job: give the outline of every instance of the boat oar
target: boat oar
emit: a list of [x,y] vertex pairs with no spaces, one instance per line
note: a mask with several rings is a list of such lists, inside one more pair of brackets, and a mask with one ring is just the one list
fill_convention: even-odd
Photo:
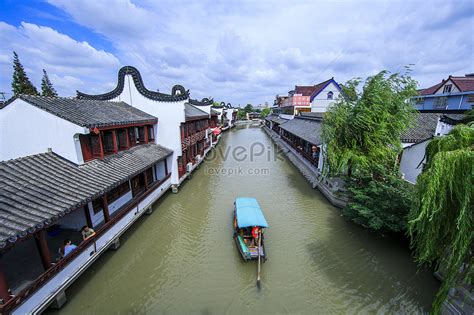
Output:
[[260,284],[261,280],[260,276],[261,262],[261,231],[259,232],[258,249],[258,262],[257,279],[257,286],[259,290],[260,288]]

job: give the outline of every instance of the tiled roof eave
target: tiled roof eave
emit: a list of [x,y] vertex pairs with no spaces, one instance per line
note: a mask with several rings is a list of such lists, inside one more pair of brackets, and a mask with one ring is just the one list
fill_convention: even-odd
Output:
[[156,124],[158,121],[158,119],[153,119],[149,120],[140,120],[128,121],[118,122],[102,123],[88,124],[84,124],[83,127],[88,128],[96,128],[115,126],[119,127],[125,125],[132,125],[141,124],[145,125],[150,124]]
[[212,98],[211,99],[207,98],[204,98],[200,101],[199,101],[195,99],[189,99],[188,101],[191,105],[198,106],[209,106],[213,104],[214,102]]
[[102,100],[109,100],[119,97],[123,91],[125,82],[125,75],[131,75],[135,85],[139,93],[149,99],[164,102],[175,102],[184,101],[189,98],[189,91],[185,90],[183,86],[179,85],[174,85],[170,94],[166,94],[148,90],[144,85],[140,72],[134,67],[130,66],[126,66],[119,69],[117,87],[113,90],[107,93],[96,95],[87,94],[77,91],[77,98],[81,99]]
[[[12,243],[45,226],[52,224],[68,213],[81,207],[147,169],[154,164],[163,160],[172,154],[172,150],[153,144],[148,144],[135,147],[126,151],[122,151],[115,155],[107,157],[103,160],[94,160],[79,166],[53,153],[44,153],[8,161],[0,163],[2,169],[12,165],[22,166],[22,168],[10,168],[13,172],[8,173],[11,178],[5,177],[6,173],[0,174],[0,179],[6,183],[13,182],[13,187],[27,183],[37,188],[28,190],[22,189],[22,195],[31,196],[26,202],[36,202],[36,207],[38,211],[42,209],[47,210],[52,206],[46,200],[54,195],[55,202],[54,207],[44,213],[51,213],[47,219],[37,219],[31,222],[31,217],[28,212],[13,214],[7,209],[23,209],[17,211],[26,211],[31,208],[25,206],[18,207],[24,198],[12,195],[9,202],[6,195],[16,194],[14,190],[6,190],[7,186],[0,187],[0,196],[2,196],[0,204],[0,217],[5,214],[12,223],[20,220],[17,228],[5,221],[0,219],[0,248],[6,247],[8,242]],[[74,183],[83,187],[90,180],[91,176],[95,176],[89,196],[84,190],[79,198],[66,198],[61,202],[61,196],[67,197],[68,192]],[[22,169],[27,170],[31,169],[30,176],[34,176],[35,171],[39,177],[46,176],[49,184],[40,185],[28,180],[22,176]],[[70,177],[67,190],[56,191],[51,185],[55,177],[60,175],[63,181]],[[45,163],[45,167],[56,170],[54,177],[52,172],[43,172],[33,165],[43,165],[37,163]],[[103,183],[102,187],[96,187],[97,183]],[[25,228],[20,228],[21,224]]]

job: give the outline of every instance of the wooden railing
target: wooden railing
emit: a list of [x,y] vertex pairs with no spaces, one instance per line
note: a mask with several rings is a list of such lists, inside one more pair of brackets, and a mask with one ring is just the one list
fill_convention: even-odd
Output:
[[96,235],[84,241],[80,244],[69,254],[53,265],[36,279],[26,288],[13,297],[6,303],[0,306],[0,314],[8,314],[27,299],[48,281],[56,275],[87,248],[94,243],[94,254],[96,251],[95,243],[98,238],[103,235],[113,226],[134,208],[143,200],[157,188],[170,178],[171,174],[170,172],[166,177],[159,181],[153,183],[148,189],[148,190],[136,197],[121,207],[112,218],[96,231]]

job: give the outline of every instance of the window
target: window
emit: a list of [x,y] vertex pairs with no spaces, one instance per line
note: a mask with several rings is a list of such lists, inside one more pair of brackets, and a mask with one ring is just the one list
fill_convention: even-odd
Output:
[[333,98],[333,92],[331,91],[327,93],[327,99],[332,100]]
[[153,167],[149,168],[145,171],[146,177],[146,181],[148,185],[151,185],[154,181],[153,172],[153,168],[151,168]]
[[93,210],[94,214],[96,214],[102,211],[103,207],[103,199],[100,197],[99,197],[92,202],[93,206]]
[[112,131],[106,131],[103,133],[104,149],[105,153],[113,153],[114,151],[114,141],[113,136],[114,136]]
[[125,194],[130,191],[130,189],[129,182],[127,181],[123,183],[110,191],[107,195],[109,204],[115,201]]
[[140,143],[144,143],[145,141],[145,127],[138,127],[138,140]]
[[138,175],[131,179],[132,193],[134,197],[135,197],[141,193],[144,192],[145,188],[144,189],[145,183],[145,181],[144,174],[142,173]]
[[148,142],[154,142],[154,133],[153,126],[147,126],[148,130]]
[[123,150],[127,149],[127,131],[126,129],[122,129],[117,131],[118,141],[119,150]]
[[434,103],[434,107],[437,108],[445,108],[447,105],[447,99],[448,101],[447,97],[440,97],[436,99]]
[[416,98],[415,101],[416,105],[420,105],[424,104],[424,98],[422,97],[418,97],[420,98]]
[[470,94],[472,95],[468,95],[467,98],[467,103],[474,103],[474,94]]
[[452,85],[450,84],[446,85],[445,84],[443,91],[443,93],[450,93],[452,88]]
[[130,146],[132,146],[136,145],[137,141],[137,139],[135,129],[134,127],[128,129],[129,135]]

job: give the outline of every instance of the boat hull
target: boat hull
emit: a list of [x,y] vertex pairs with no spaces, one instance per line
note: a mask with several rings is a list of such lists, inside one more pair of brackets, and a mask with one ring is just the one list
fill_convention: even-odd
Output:
[[[234,234],[234,240],[241,256],[244,261],[258,260],[258,251],[256,248],[254,249],[248,246],[246,246],[241,236],[236,232]],[[262,238],[260,251],[261,259],[265,262],[267,258],[265,248],[263,235],[262,234]]]

